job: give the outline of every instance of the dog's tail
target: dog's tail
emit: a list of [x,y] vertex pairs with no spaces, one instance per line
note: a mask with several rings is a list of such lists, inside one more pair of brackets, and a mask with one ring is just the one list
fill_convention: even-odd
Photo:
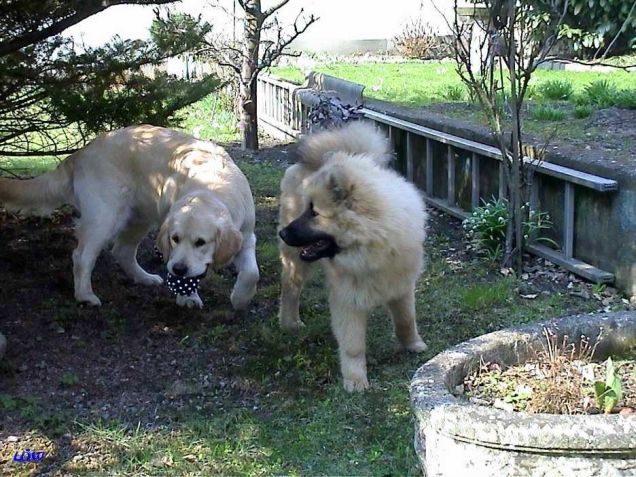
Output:
[[71,155],[55,169],[35,178],[25,180],[0,178],[0,204],[9,210],[19,212],[26,215],[35,215],[46,216],[62,205],[67,204],[74,204],[73,181],[73,172],[75,155]]
[[372,157],[375,163],[381,166],[386,166],[391,159],[391,152],[388,138],[369,122],[355,121],[341,128],[322,131],[304,136],[299,142],[296,150],[297,162],[312,170],[317,170],[326,162],[333,153],[342,152],[353,154],[363,154]]

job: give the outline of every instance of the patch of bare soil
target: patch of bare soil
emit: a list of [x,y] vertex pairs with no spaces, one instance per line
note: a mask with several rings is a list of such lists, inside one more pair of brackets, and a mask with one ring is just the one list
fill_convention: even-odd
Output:
[[[574,160],[609,166],[616,165],[633,165],[636,160],[636,110],[617,108],[596,109],[587,119],[572,119],[574,106],[567,102],[553,107],[563,110],[569,119],[559,122],[526,120],[524,137],[527,145],[533,145],[542,150]],[[406,107],[380,101],[373,101],[372,109],[384,110],[417,122],[417,118],[421,117],[425,124],[445,130],[450,126],[450,132],[463,135],[456,131],[467,130],[475,132],[479,137],[490,138],[490,133],[476,105],[458,102],[432,104],[422,108]],[[530,119],[529,108],[533,107],[531,101],[523,114],[526,119]]]

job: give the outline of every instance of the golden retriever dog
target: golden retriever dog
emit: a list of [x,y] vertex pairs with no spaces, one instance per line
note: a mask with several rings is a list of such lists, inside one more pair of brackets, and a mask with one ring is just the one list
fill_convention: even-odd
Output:
[[[220,267],[232,262],[239,273],[230,298],[233,306],[237,310],[245,308],[255,293],[259,275],[255,254],[255,209],[250,187],[245,177],[224,149],[210,142],[199,140],[174,130],[146,125],[139,125],[116,130],[99,136],[83,149],[71,155],[54,170],[31,180],[0,179],[0,203],[13,210],[44,215],[64,204],[72,204],[80,214],[76,234],[78,244],[72,255],[75,295],[78,301],[98,306],[102,303],[92,290],[91,277],[97,256],[106,245],[114,241],[112,253],[126,274],[135,282],[148,285],[162,285],[161,277],[145,272],[138,263],[136,256],[138,244],[150,230],[160,226],[157,243],[167,265],[168,272],[179,277],[197,277],[204,274],[209,266]],[[204,305],[196,292],[189,296],[177,296],[178,305],[200,308]]]
[[403,347],[414,352],[424,351],[427,347],[418,334],[416,323],[414,291],[416,282],[423,269],[423,246],[426,216],[422,198],[416,188],[395,172],[386,168],[391,156],[387,139],[371,125],[357,122],[339,129],[310,134],[300,140],[297,150],[297,162],[286,171],[281,183],[280,225],[279,230],[282,267],[282,283],[279,320],[284,329],[296,329],[303,326],[299,316],[299,302],[301,291],[316,261],[322,263],[328,284],[332,328],[337,341],[344,387],[348,392],[368,389],[366,362],[366,340],[367,318],[370,310],[381,305],[386,306],[393,321],[397,338]]

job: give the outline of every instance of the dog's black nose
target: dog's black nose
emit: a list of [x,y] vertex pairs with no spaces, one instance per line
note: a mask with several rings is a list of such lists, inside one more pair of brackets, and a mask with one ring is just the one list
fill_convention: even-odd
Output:
[[279,231],[279,235],[282,240],[286,242],[288,238],[288,233],[287,228],[284,228]]
[[184,263],[178,262],[172,266],[172,273],[177,276],[181,277],[186,275],[188,271],[188,267]]

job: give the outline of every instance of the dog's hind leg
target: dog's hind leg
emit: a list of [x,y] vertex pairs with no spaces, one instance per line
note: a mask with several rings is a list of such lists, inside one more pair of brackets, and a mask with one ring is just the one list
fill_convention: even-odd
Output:
[[312,265],[302,261],[299,257],[298,249],[290,247],[281,242],[280,249],[280,256],[282,264],[280,305],[279,314],[279,321],[281,328],[288,330],[295,330],[304,326],[299,315],[300,297],[304,284],[311,276]]
[[395,333],[398,340],[407,350],[415,352],[421,352],[426,350],[427,346],[418,334],[416,321],[414,289],[401,297],[390,301],[387,304],[391,317],[394,323]]
[[330,299],[330,307],[332,328],[338,344],[341,369],[344,389],[349,392],[366,390],[369,386],[367,377],[366,354],[366,344],[367,312],[342,305]]
[[140,242],[146,234],[149,228],[148,224],[138,223],[128,223],[126,227],[118,236],[112,249],[112,254],[129,278],[131,278],[134,282],[146,285],[160,285],[164,282],[159,275],[147,273],[139,264],[137,260],[137,250]]
[[72,255],[73,261],[73,266],[75,297],[77,301],[89,304],[95,306],[101,306],[101,301],[94,293],[92,288],[91,277],[95,262],[99,254],[111,239],[117,223],[117,218],[112,214],[108,213],[101,215],[98,223],[94,217],[91,221],[85,221],[86,214],[83,214],[76,232],[78,244]]
[[246,308],[256,292],[257,284],[259,280],[259,271],[255,255],[256,239],[255,235],[251,234],[243,243],[243,247],[233,260],[233,262],[238,272],[238,276],[231,295],[231,301],[232,305],[235,310],[242,310]]
[[80,218],[76,233],[78,244],[73,253],[73,266],[75,293],[75,298],[81,302],[86,302],[95,306],[102,305],[99,299],[93,292],[91,281],[92,272],[97,258],[102,249],[117,235],[129,219],[130,211],[128,206],[130,199],[127,188],[116,182],[109,183],[102,181],[100,187],[95,187],[97,180],[88,176],[86,171],[78,171],[78,175],[75,180],[74,187],[80,213]]

